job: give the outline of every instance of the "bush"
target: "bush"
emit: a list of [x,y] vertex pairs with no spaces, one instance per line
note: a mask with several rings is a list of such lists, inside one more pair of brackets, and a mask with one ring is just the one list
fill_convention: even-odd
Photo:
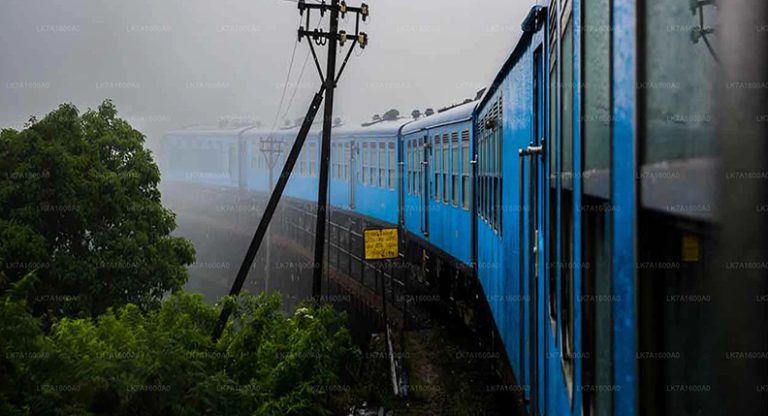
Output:
[[244,296],[226,301],[235,303],[235,312],[221,339],[214,345],[209,337],[218,317],[219,308],[205,305],[201,296],[178,292],[164,301],[161,308],[146,312],[131,304],[107,312],[96,318],[64,318],[54,323],[48,336],[36,318],[32,316],[17,284],[4,295],[0,307],[0,366],[4,375],[0,390],[0,415],[29,414],[191,415],[206,414],[249,415],[309,415],[330,413],[323,404],[342,382],[343,372],[359,360],[359,351],[352,345],[350,335],[344,327],[345,317],[328,306],[300,308],[292,317],[280,313],[280,298],[276,295]]

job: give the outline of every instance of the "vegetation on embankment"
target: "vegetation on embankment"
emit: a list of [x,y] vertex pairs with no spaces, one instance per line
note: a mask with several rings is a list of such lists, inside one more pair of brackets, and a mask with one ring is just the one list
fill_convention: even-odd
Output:
[[234,317],[221,339],[215,345],[211,340],[211,332],[218,318],[219,308],[204,304],[201,296],[179,292],[165,300],[160,308],[144,312],[132,303],[94,318],[61,318],[46,331],[39,319],[32,316],[26,304],[24,292],[33,284],[30,276],[7,291],[0,301],[0,366],[4,375],[0,387],[0,415],[40,414],[83,415],[99,414],[120,415],[192,415],[215,414],[240,415],[297,415],[328,414],[325,405],[334,391],[330,386],[340,385],[344,373],[354,365],[359,355],[344,324],[345,318],[329,306],[299,309],[293,316],[285,316],[279,309],[279,296],[247,296],[226,300],[236,304]]

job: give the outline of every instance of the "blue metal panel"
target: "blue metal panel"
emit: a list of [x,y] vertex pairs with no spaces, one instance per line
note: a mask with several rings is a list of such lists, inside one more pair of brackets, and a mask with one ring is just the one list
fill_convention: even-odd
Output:
[[611,198],[614,204],[612,230],[612,257],[613,295],[617,301],[613,303],[613,326],[614,336],[613,366],[616,389],[614,393],[614,414],[634,416],[637,412],[637,363],[636,359],[637,339],[637,326],[635,291],[636,239],[636,76],[636,2],[632,0],[613,0],[613,33],[612,42],[613,82],[612,87],[613,117],[611,169],[612,173]]

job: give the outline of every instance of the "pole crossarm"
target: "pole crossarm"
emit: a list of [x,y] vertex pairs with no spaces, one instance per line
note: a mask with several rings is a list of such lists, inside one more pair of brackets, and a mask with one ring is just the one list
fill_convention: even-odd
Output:
[[345,13],[351,12],[360,14],[365,21],[369,15],[369,6],[365,3],[361,3],[361,7],[348,6],[345,1],[342,1],[337,4],[333,3],[328,5],[324,0],[322,3],[308,3],[304,0],[298,0],[298,7],[301,14],[306,10],[319,10],[323,14],[327,11],[338,11],[343,19]]

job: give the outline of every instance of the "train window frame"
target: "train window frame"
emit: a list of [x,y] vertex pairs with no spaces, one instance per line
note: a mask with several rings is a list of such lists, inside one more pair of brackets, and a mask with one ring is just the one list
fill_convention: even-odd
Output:
[[412,160],[413,156],[412,151],[412,140],[409,139],[405,141],[406,149],[406,180],[405,187],[407,195],[413,195],[412,188],[413,183],[412,178]]
[[300,162],[300,167],[299,172],[300,176],[306,176],[306,160],[305,162],[306,156],[306,150],[305,146],[303,146],[300,152],[299,158]]
[[387,145],[388,171],[388,182],[387,186],[388,190],[393,191],[395,190],[395,178],[396,156],[396,150],[394,142],[390,141]]
[[387,184],[386,183],[387,178],[386,177],[385,168],[387,165],[387,150],[386,143],[382,141],[378,143],[378,178],[378,182],[379,188],[385,189]]
[[415,182],[416,195],[423,196],[423,186],[422,175],[423,167],[422,163],[423,155],[423,144],[422,140],[416,139],[415,142],[416,153],[415,164],[414,169],[416,173]]
[[376,173],[377,147],[375,142],[369,142],[369,159],[368,163],[369,169],[369,181],[368,185],[373,188],[376,184]]
[[451,201],[453,207],[459,207],[459,194],[458,190],[459,182],[459,168],[460,160],[459,156],[460,152],[459,143],[459,135],[458,131],[453,131],[451,134],[451,172],[452,176],[451,187]]
[[330,175],[331,179],[337,179],[336,175],[337,171],[337,165],[336,148],[336,144],[332,143],[331,146],[331,155],[330,159],[331,170]]
[[498,123],[497,129],[496,158],[496,175],[495,179],[496,185],[496,199],[497,203],[496,214],[496,223],[498,234],[501,235],[503,228],[503,169],[503,123],[502,108],[503,102],[500,95],[497,117]]
[[442,187],[443,191],[442,196],[442,203],[446,205],[449,204],[450,192],[448,180],[448,176],[450,171],[450,148],[449,133],[445,132],[442,136],[441,161],[441,171]]
[[462,209],[469,210],[470,201],[469,198],[471,192],[470,187],[470,166],[471,168],[470,159],[470,134],[469,129],[464,129],[461,133],[461,164],[462,168],[461,177],[462,182],[461,191]]
[[477,150],[478,156],[478,167],[477,178],[478,188],[475,196],[478,214],[479,218],[485,222],[485,207],[484,203],[485,189],[485,158],[484,154],[487,131],[484,127],[482,127],[478,136]]
[[434,176],[433,186],[434,192],[433,196],[436,202],[439,202],[441,197],[440,196],[439,178],[440,172],[440,149],[439,151],[440,143],[440,133],[434,136],[432,152],[432,172]]
[[549,22],[549,45],[548,98],[548,124],[549,138],[547,190],[546,194],[547,214],[547,265],[546,269],[547,277],[547,306],[550,324],[550,329],[555,343],[559,342],[558,319],[559,315],[558,294],[558,254],[557,250],[558,230],[557,210],[558,204],[558,191],[557,174],[558,170],[557,155],[559,136],[557,129],[557,117],[559,108],[557,104],[559,91],[558,86],[558,52],[557,21],[558,15],[556,5],[550,9]]
[[[558,229],[559,256],[558,260],[559,328],[560,360],[570,404],[573,405],[575,366],[575,307],[574,270],[576,263],[574,241],[576,224],[575,219],[575,197],[572,184],[574,168],[574,160],[573,143],[577,119],[574,115],[575,101],[574,82],[577,65],[574,58],[576,34],[569,1],[562,16],[559,42],[561,61],[559,67],[558,109],[560,117],[559,139],[558,188],[558,204],[559,208]],[[565,125],[570,121],[570,127]]]
[[317,173],[317,143],[313,142],[310,143],[309,158],[309,177],[315,177]]
[[351,180],[351,172],[352,150],[352,142],[346,142],[344,148],[345,155],[344,156],[344,165],[345,163],[344,172],[344,180],[347,181]]
[[366,187],[368,182],[367,176],[368,172],[368,152],[369,154],[368,146],[368,142],[363,142],[362,145],[362,149],[361,172],[361,184]]

